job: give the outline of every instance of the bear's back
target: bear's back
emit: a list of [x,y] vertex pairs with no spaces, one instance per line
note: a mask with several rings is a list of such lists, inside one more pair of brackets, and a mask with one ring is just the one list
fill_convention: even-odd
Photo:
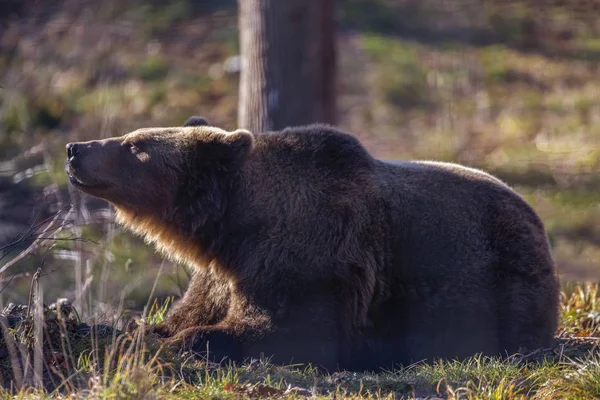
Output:
[[[485,266],[495,252],[498,235],[511,235],[510,231],[522,228],[542,238],[546,235],[543,224],[534,210],[520,195],[499,179],[483,171],[451,163],[428,161],[379,161],[376,168],[383,196],[386,200],[391,225],[401,227],[392,233],[391,248],[404,249],[408,244],[412,250],[398,251],[404,259],[403,263],[420,263],[422,273],[431,273],[449,280],[447,273],[456,277],[461,275],[453,264],[469,266],[487,270],[471,260],[477,257]],[[478,276],[476,271],[466,268],[462,279],[469,280],[469,276]]]

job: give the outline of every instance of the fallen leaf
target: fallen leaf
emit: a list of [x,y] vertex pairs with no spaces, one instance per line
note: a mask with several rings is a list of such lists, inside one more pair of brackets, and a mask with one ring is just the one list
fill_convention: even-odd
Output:
[[259,383],[250,389],[248,393],[250,396],[257,397],[269,397],[282,394],[286,391],[279,389]]
[[236,387],[233,383],[229,382],[228,382],[224,384],[224,389],[226,392],[230,392],[235,391]]

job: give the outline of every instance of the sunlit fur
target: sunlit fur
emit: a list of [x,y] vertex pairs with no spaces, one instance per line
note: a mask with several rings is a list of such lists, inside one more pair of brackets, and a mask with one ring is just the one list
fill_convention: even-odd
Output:
[[198,243],[182,235],[173,227],[168,225],[156,218],[150,217],[136,216],[134,212],[129,211],[116,205],[116,221],[123,226],[144,239],[146,243],[153,245],[165,256],[171,261],[181,263],[190,267],[195,268],[205,267],[208,263],[204,256],[203,252]]

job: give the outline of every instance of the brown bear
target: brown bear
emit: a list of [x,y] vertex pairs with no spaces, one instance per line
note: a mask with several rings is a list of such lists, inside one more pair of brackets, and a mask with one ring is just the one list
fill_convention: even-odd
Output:
[[393,164],[373,158],[355,137],[336,128],[319,124],[256,134],[240,129],[230,132],[209,125],[204,118],[190,118],[183,127],[147,128],[109,139],[68,144],[66,170],[74,187],[115,205],[118,222],[147,239],[171,259],[192,266],[195,272],[185,295],[155,329],[162,337],[215,359],[242,360],[263,355],[276,363],[310,363],[325,369],[372,370],[437,358],[464,358],[475,354],[502,355],[551,346],[557,323],[559,285],[544,226],[532,208],[506,184],[484,172],[449,163],[410,160]]

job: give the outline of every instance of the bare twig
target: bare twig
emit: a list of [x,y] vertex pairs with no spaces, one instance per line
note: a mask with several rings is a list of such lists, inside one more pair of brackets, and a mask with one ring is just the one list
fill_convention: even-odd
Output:
[[35,294],[34,286],[37,287],[39,286],[39,278],[41,274],[41,268],[38,268],[34,275],[33,275],[30,287],[30,291],[29,295],[28,306],[27,311],[28,309],[28,315],[30,315],[31,311],[31,307],[33,302],[33,298]]
[[[8,269],[23,259],[30,254],[34,252],[47,243],[51,238],[44,238],[42,239],[36,238],[32,244],[13,259],[5,264],[0,268],[0,275]],[[48,224],[44,232],[54,231],[54,236],[61,232],[64,228],[65,224],[64,223],[58,226],[57,225],[61,212],[58,212],[52,219]],[[71,209],[67,212],[67,216],[64,220],[68,220],[68,216],[71,214],[72,210]]]
[[[50,222],[54,217],[55,219],[57,215],[48,218],[41,221],[36,224],[33,223],[36,219],[39,213],[32,215],[29,227],[22,230],[18,234],[16,239],[1,247],[0,246],[0,250],[4,250],[12,246],[0,259],[4,258],[15,246],[21,243],[25,240],[33,237],[37,235],[38,228],[45,224],[46,222]],[[42,233],[47,232],[47,230],[43,230]]]
[[34,350],[33,371],[34,385],[39,388],[43,387],[43,341],[44,321],[43,298],[43,292],[40,283],[41,268],[38,268],[33,278],[33,283],[35,283],[34,294],[35,301],[34,304],[33,316],[34,338]]
[[6,316],[0,314],[0,326],[9,356],[13,375],[17,388],[18,389],[22,388],[23,384],[23,372],[19,356],[16,342],[12,336],[9,331],[9,324]]

